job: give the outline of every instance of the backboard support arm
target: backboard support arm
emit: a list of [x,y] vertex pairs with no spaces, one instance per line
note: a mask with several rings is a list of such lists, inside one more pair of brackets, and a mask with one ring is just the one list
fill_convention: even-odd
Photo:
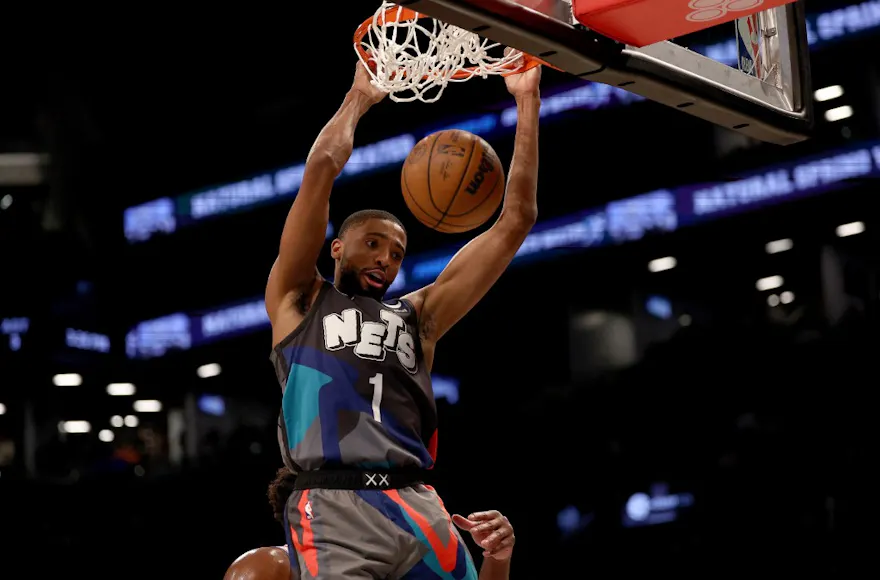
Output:
[[[536,56],[557,67],[583,79],[618,87],[764,142],[786,145],[802,141],[811,135],[813,117],[808,58],[791,58],[791,95],[787,95],[784,87],[778,87],[668,41],[640,48],[620,44],[588,30],[578,23],[567,22],[526,8],[509,0],[401,0],[400,4],[503,44]],[[768,41],[779,56],[785,52],[793,56],[808,55],[808,48],[803,3],[798,1],[777,9],[777,37]]]

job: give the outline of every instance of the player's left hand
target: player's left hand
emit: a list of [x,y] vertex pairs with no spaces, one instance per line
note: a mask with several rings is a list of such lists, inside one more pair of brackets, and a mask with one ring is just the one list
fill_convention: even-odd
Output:
[[451,517],[457,527],[470,533],[475,541],[483,550],[483,556],[502,561],[510,559],[515,542],[514,530],[508,519],[496,510],[473,513],[466,518],[456,514]]
[[[524,72],[515,74],[509,74],[504,77],[508,91],[517,99],[524,97],[538,97],[540,93],[540,83],[542,66],[539,65]],[[507,48],[504,53],[508,53],[511,49]],[[519,62],[523,62],[521,58]]]

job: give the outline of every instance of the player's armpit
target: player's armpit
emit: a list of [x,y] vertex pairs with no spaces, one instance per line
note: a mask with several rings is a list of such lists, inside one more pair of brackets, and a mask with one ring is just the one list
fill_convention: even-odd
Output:
[[273,286],[273,277],[277,272],[277,260],[272,269],[267,286],[266,300],[265,304],[272,328],[272,343],[273,347],[278,344],[299,326],[311,307],[319,292],[324,279],[315,268],[312,280],[309,284],[301,288],[290,291],[285,294],[280,293],[275,296],[271,295],[268,288],[279,288],[278,284]]
[[456,323],[479,302],[505,271],[534,224],[534,214],[505,209],[492,227],[462,248],[452,259],[434,283],[407,296],[418,312],[421,339],[436,342]]
[[[279,257],[272,266],[267,284],[266,301],[266,310],[272,323],[287,310],[293,310],[296,314],[303,316],[307,313],[319,289],[323,278],[315,266],[313,269],[312,276],[294,288],[286,288],[286,284],[277,279],[282,275],[279,271]],[[281,290],[270,293],[270,289]]]

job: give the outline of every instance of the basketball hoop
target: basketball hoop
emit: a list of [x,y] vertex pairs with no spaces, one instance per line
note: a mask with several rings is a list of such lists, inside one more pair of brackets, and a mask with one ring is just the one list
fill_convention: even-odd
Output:
[[[499,50],[503,45],[480,37],[476,34],[385,0],[372,17],[359,26],[354,35],[354,47],[361,61],[369,72],[375,86],[390,93],[390,98],[396,102],[411,102],[417,100],[431,104],[439,99],[449,82],[463,82],[475,77],[517,74],[546,63],[516,50],[497,57],[490,56],[489,50]],[[437,91],[432,97],[425,94],[436,86]]]

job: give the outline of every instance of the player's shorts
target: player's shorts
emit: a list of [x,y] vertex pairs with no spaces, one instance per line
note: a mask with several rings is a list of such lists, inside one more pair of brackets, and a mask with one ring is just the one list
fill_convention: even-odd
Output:
[[294,580],[365,579],[383,578],[407,580],[437,579],[448,580],[477,580],[478,576],[471,556],[462,538],[455,527],[439,496],[432,487],[421,483],[412,483],[381,473],[342,472],[345,482],[339,484],[338,472],[329,472],[329,481],[312,476],[322,472],[309,472],[299,475],[297,489],[290,495],[285,516],[285,525]]

